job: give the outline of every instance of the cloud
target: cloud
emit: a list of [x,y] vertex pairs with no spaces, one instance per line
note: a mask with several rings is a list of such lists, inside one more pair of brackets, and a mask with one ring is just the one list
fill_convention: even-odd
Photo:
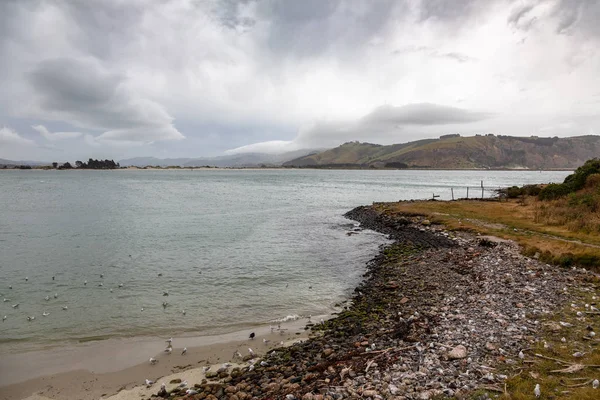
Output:
[[7,127],[2,127],[0,130],[0,145],[7,146],[35,146],[35,142],[29,139],[24,138],[20,136],[17,132]]
[[41,125],[35,125],[31,127],[37,131],[46,139],[50,141],[57,141],[61,140],[72,139],[80,137],[83,135],[81,132],[57,132],[53,133],[49,132],[45,126]]
[[[176,140],[185,138],[172,124],[172,118],[159,104],[139,96],[127,86],[126,76],[107,70],[94,59],[56,58],[39,62],[29,74],[29,82],[34,90],[36,103],[32,113],[37,117],[52,120],[65,121],[80,128],[105,131],[98,137],[98,140],[136,142],[151,142],[163,140]],[[68,136],[72,136],[73,132],[68,132]],[[63,139],[66,135],[60,135]]]
[[[280,150],[301,146],[320,147],[336,146],[346,140],[400,142],[448,133],[491,132],[525,136],[567,120],[575,123],[559,129],[564,136],[599,130],[600,110],[590,99],[600,91],[600,1],[580,0],[326,0],[289,1],[275,0],[205,0],[133,1],[111,0],[85,2],[14,0],[0,2],[0,121],[22,132],[32,125],[47,127],[47,142],[59,145],[64,154],[83,159],[89,151],[105,158],[134,156],[193,157],[218,154],[228,148]],[[22,158],[47,157],[37,146],[23,151]],[[66,132],[81,132],[79,139],[67,140]],[[460,105],[460,111],[440,108]],[[380,105],[412,105],[407,108]]]
[[479,121],[489,118],[491,114],[487,113],[470,111],[458,108],[426,103],[419,104],[411,104],[398,107],[388,106],[380,106],[361,119],[361,125],[366,126],[395,125],[439,125],[448,124],[467,123]]

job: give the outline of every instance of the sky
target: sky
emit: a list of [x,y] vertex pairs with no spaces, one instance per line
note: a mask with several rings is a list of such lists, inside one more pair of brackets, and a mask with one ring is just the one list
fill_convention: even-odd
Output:
[[99,158],[121,159],[140,156],[167,158],[212,156],[250,152],[281,153],[303,149],[331,148],[348,141],[393,144],[454,133],[465,135],[491,133],[518,136],[571,136],[600,134],[600,0],[307,0],[299,1],[251,0],[0,0],[0,159],[54,161]]

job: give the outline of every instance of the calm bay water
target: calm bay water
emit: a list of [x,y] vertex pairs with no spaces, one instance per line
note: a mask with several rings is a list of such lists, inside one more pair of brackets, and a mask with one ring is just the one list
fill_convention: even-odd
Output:
[[[468,185],[472,195],[482,193],[476,189],[482,179],[487,188],[562,181],[569,172],[487,171],[367,171],[261,170],[129,171],[0,171],[0,300],[0,315],[8,317],[0,326],[0,353],[101,338],[125,336],[175,335],[187,332],[204,335],[233,331],[293,315],[317,315],[331,312],[335,303],[344,299],[359,281],[366,263],[386,239],[372,231],[346,236],[353,224],[341,215],[353,207],[379,201],[430,198],[434,192],[449,200],[451,186],[456,196],[464,197]],[[30,323],[26,316],[36,316]]]

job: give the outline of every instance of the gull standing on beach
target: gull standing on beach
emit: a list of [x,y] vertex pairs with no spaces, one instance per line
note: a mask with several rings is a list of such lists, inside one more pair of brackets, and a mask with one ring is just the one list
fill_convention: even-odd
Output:
[[167,347],[165,350],[166,353],[171,354],[172,352],[172,347]]
[[254,351],[250,348],[248,348],[249,353],[253,358],[255,355]]
[[541,396],[541,392],[540,385],[538,384],[536,384],[534,390],[534,394],[536,397],[537,398]]
[[173,340],[172,336],[171,338],[167,339],[165,342],[169,343],[169,345],[171,345]]
[[47,312],[43,312],[42,316],[44,316],[44,317],[49,315],[51,314]]
[[185,355],[187,351],[187,347],[183,347],[185,348],[183,349],[181,355]]
[[147,379],[145,381],[146,386],[149,386],[147,387],[151,386],[154,382],[154,381]]
[[159,361],[154,358],[152,356],[149,360],[149,361],[151,365],[154,365]]

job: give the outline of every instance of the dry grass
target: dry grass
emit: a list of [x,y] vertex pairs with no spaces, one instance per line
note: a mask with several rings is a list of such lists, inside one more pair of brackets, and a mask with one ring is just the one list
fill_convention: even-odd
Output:
[[[469,230],[485,235],[491,235],[513,240],[521,245],[524,253],[530,256],[538,255],[545,262],[568,266],[577,265],[600,270],[600,235],[597,230],[580,229],[574,230],[565,224],[555,223],[556,219],[541,218],[542,202],[533,197],[523,199],[503,201],[489,201],[467,200],[441,202],[437,201],[382,203],[375,205],[383,212],[393,214],[397,213],[420,214],[425,215],[432,220],[442,223],[450,229]],[[546,214],[557,214],[562,200],[557,200],[552,202],[545,202]],[[594,224],[599,215],[589,212],[584,219]]]

